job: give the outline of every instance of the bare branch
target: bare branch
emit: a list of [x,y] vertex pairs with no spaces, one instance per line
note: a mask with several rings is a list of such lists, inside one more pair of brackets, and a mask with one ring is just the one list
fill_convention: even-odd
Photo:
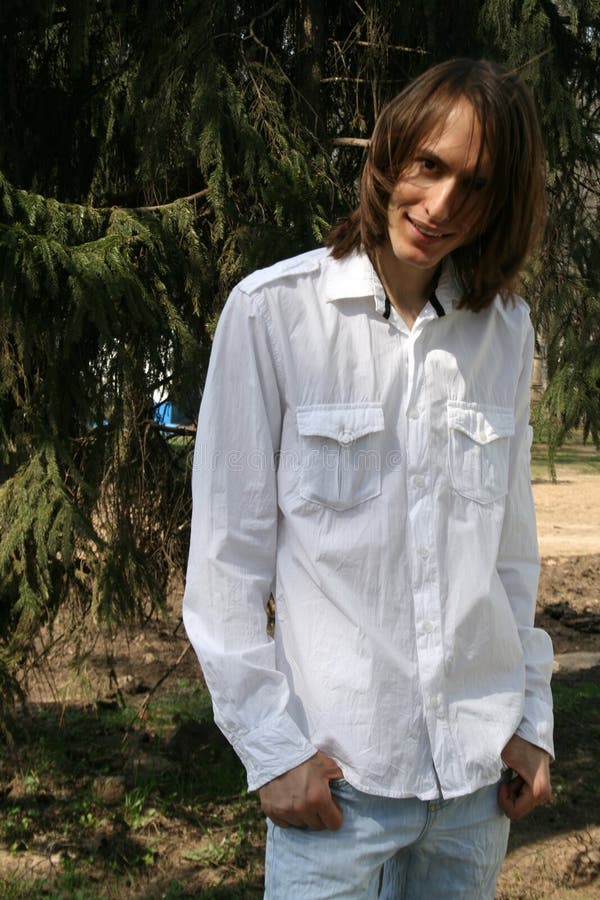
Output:
[[364,148],[368,147],[370,144],[370,139],[363,138],[343,137],[332,138],[330,142],[333,146],[348,146]]
[[393,50],[409,53],[413,53],[421,55],[429,55],[429,51],[424,49],[411,47],[402,45],[383,44],[362,40],[356,40],[354,43],[360,46],[371,47],[376,47],[380,49]]
[[[320,83],[348,82],[357,83],[372,83],[373,79],[354,76],[332,76],[330,77],[322,78]],[[393,84],[398,82],[398,79],[379,79],[380,83],[384,83]]]
[[[164,674],[158,680],[150,690],[140,707],[136,716],[136,720],[142,720],[150,702],[158,689],[165,681],[178,667],[191,648],[191,644],[189,642],[183,649],[175,662],[171,664]],[[132,722],[124,735],[122,743],[126,743],[133,726],[135,722]]]
[[190,195],[178,198],[172,201],[162,204],[147,206],[141,206],[129,208],[136,211],[149,210],[157,210],[169,207],[181,201],[192,201],[204,197],[208,195],[208,187]]

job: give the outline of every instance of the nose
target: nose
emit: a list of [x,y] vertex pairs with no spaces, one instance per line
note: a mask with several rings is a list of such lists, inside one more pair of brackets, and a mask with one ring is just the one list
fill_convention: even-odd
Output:
[[428,191],[425,203],[425,208],[431,222],[440,224],[448,222],[455,213],[459,201],[457,195],[457,186],[455,180],[451,178],[445,178],[432,185]]

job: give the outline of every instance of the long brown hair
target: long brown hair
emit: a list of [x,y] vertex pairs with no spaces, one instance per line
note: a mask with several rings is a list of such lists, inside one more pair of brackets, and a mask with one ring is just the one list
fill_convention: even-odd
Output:
[[481,159],[485,142],[489,150],[492,167],[482,198],[483,210],[477,235],[471,242],[453,251],[452,258],[464,291],[461,306],[477,311],[490,304],[498,292],[506,300],[513,289],[519,272],[544,230],[546,208],[543,144],[533,99],[527,86],[515,76],[492,62],[466,59],[454,59],[433,67],[414,80],[384,108],[376,122],[362,176],[359,207],[332,229],[325,242],[335,258],[342,258],[362,246],[372,259],[388,238],[388,202],[396,183],[413,159],[420,144],[444,123],[451,109],[461,100],[469,101],[481,126],[482,143],[477,157]]

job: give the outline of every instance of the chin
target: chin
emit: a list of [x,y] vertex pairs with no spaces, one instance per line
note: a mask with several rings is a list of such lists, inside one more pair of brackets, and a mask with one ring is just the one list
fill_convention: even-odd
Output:
[[426,256],[418,252],[406,253],[393,254],[400,265],[406,265],[426,271],[427,270],[436,268],[448,254],[442,254],[434,257],[430,256]]

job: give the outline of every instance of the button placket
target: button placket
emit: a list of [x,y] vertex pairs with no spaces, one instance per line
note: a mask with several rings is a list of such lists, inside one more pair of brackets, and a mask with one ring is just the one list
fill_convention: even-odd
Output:
[[435,758],[440,724],[444,717],[444,702],[440,680],[444,669],[442,636],[439,602],[439,584],[437,578],[437,559],[434,530],[433,503],[430,491],[426,489],[429,484],[430,457],[431,449],[427,435],[429,421],[425,377],[425,344],[422,332],[410,341],[409,389],[406,415],[407,491],[409,507],[408,522],[414,549],[413,574],[413,600],[417,640],[416,645],[423,702],[423,713]]

